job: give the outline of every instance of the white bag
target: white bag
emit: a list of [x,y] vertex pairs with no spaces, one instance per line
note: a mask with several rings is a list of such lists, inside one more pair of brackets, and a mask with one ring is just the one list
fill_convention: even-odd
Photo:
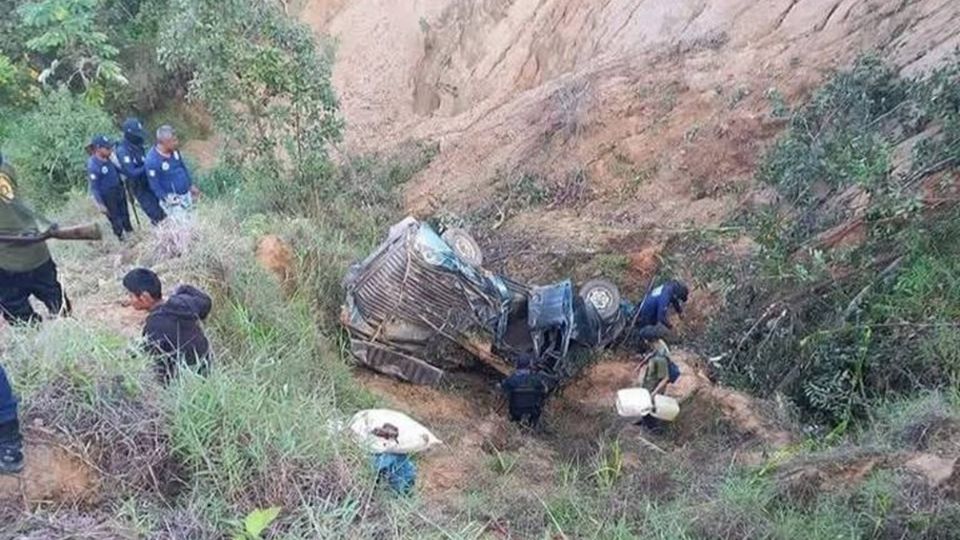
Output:
[[[359,444],[373,453],[411,454],[425,450],[443,443],[425,427],[402,412],[385,409],[362,410],[355,414],[349,423],[349,427]],[[391,424],[397,428],[398,434],[396,441],[385,439],[372,434],[373,429],[380,428],[385,424]]]

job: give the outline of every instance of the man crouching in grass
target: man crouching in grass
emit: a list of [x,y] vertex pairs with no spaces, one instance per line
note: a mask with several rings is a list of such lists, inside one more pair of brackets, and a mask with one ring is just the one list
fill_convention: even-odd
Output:
[[163,301],[162,286],[157,274],[147,268],[136,268],[126,274],[122,282],[130,297],[128,302],[136,309],[149,312],[142,332],[146,343],[146,351],[155,359],[157,372],[162,383],[166,384],[175,376],[181,363],[203,375],[207,373],[209,361],[209,344],[201,325],[211,310],[212,302],[208,295],[191,285],[179,285],[167,300]]

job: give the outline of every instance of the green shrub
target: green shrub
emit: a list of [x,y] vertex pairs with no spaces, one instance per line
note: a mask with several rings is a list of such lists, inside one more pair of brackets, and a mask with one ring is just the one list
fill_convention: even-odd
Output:
[[[765,157],[757,177],[775,187],[785,202],[757,209],[742,217],[760,245],[759,255],[742,269],[738,286],[727,293],[727,314],[714,319],[709,335],[731,352],[720,374],[725,381],[767,396],[782,391],[814,420],[844,426],[867,415],[871,404],[894,393],[907,395],[956,383],[960,375],[958,357],[951,351],[960,338],[955,322],[960,314],[960,267],[955,263],[960,252],[960,213],[955,206],[923,212],[918,182],[928,175],[957,165],[954,152],[960,143],[956,87],[960,79],[960,58],[923,79],[908,80],[873,58],[863,58],[849,69],[836,74],[804,105],[793,112],[788,129]],[[867,239],[857,246],[831,250],[818,245],[817,235],[860,214]],[[895,175],[891,168],[892,149],[925,129],[933,134],[913,149],[916,157],[910,172]],[[839,194],[853,187],[868,196],[866,208],[832,204]]]
[[36,0],[20,3],[16,10],[25,31],[26,46],[29,50],[42,56],[50,64],[43,66],[41,77],[50,84],[55,83],[82,89],[91,102],[102,104],[105,87],[112,84],[126,84],[120,65],[116,60],[119,50],[110,40],[98,20],[102,15],[97,0]]
[[170,71],[191,71],[190,97],[199,100],[210,113],[223,140],[223,160],[230,168],[238,172],[252,195],[248,201],[258,211],[293,213],[318,200],[323,201],[339,188],[331,182],[333,170],[328,159],[328,145],[339,139],[342,126],[336,98],[330,81],[331,55],[317,46],[311,30],[283,13],[279,6],[269,3],[171,0],[166,22],[160,29],[158,50],[162,64]]
[[113,123],[106,113],[62,88],[46,94],[39,100],[36,108],[25,114],[11,131],[6,143],[6,149],[10,160],[16,168],[24,191],[31,203],[40,208],[54,208],[65,202],[67,193],[74,189],[84,189],[87,183],[85,146],[95,133],[110,134],[114,132]]

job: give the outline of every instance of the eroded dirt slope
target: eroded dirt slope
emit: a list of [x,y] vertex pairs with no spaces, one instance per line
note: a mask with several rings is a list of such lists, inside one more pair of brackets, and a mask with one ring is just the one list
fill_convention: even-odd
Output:
[[[347,123],[347,145],[354,150],[382,150],[409,138],[438,141],[441,153],[407,188],[408,209],[423,215],[439,209],[463,215],[478,212],[503,217],[505,232],[534,233],[547,240],[546,249],[588,248],[643,228],[718,223],[749,193],[754,165],[763,146],[782,126],[771,114],[771,98],[791,104],[806,95],[834,68],[848,63],[860,53],[873,51],[910,74],[919,74],[946,58],[960,43],[960,3],[950,0],[687,0],[309,0],[300,11],[302,19],[338,43],[334,77]],[[519,208],[517,181],[526,173],[548,187],[547,200],[534,208]]]

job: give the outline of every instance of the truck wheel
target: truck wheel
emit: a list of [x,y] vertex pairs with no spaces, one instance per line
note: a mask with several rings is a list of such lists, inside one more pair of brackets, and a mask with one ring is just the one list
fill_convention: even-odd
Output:
[[603,320],[608,320],[616,316],[620,309],[621,297],[618,287],[610,281],[603,279],[597,279],[586,282],[580,289],[579,293],[582,299],[587,303],[593,306]]
[[451,248],[457,256],[473,266],[482,266],[483,260],[483,256],[482,251],[479,245],[469,233],[462,229],[456,228],[452,228],[447,230],[442,234],[442,238]]

